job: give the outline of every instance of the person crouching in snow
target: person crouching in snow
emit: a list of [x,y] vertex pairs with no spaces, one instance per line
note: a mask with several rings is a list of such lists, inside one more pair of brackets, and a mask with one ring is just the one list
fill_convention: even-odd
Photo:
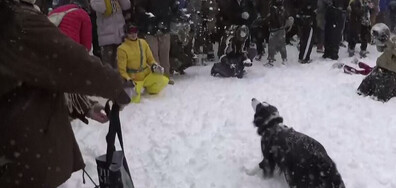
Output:
[[133,97],[130,102],[139,103],[141,98],[141,93],[144,88],[147,93],[152,94],[157,94],[168,84],[169,80],[166,76],[163,75],[165,69],[155,62],[153,55],[147,42],[143,39],[138,38],[138,28],[133,25],[128,26],[128,27],[126,40],[118,47],[117,53],[118,65],[118,69],[122,77],[127,80],[135,82],[135,88],[138,96]]
[[252,66],[252,62],[248,57],[248,52],[244,51],[245,45],[249,35],[249,28],[245,25],[240,26],[236,25],[232,25],[228,32],[229,32],[229,36],[226,41],[226,45],[225,54],[221,56],[219,62],[214,64],[211,70],[211,75],[214,76],[219,75],[223,77],[232,77],[236,76],[238,78],[242,78],[244,74],[244,66],[248,67]]
[[287,60],[286,43],[286,29],[290,30],[292,26],[294,21],[293,17],[288,17],[283,4],[283,0],[274,0],[270,7],[270,12],[268,16],[263,20],[269,25],[270,37],[269,35],[268,54],[268,63],[264,66],[273,66],[273,62],[276,61],[274,57],[277,52],[280,52],[284,64]]
[[371,31],[371,33],[378,51],[383,52],[382,55],[377,58],[376,65],[369,75],[364,79],[358,88],[357,91],[359,95],[367,96],[371,96],[375,97],[378,101],[386,102],[392,98],[396,96],[396,37],[390,38],[390,30],[384,23],[379,23],[374,25]]

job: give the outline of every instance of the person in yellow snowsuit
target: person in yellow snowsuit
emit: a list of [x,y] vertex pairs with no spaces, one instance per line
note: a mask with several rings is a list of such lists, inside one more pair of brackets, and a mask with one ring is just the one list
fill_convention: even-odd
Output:
[[139,103],[141,98],[141,93],[144,88],[147,93],[152,94],[157,94],[168,84],[169,80],[166,76],[163,75],[164,71],[163,67],[156,63],[149,46],[147,42],[143,39],[138,38],[138,31],[137,27],[132,25],[128,27],[127,37],[125,41],[118,47],[117,51],[118,69],[122,77],[127,80],[135,82],[135,88],[138,95],[131,99],[131,102]]

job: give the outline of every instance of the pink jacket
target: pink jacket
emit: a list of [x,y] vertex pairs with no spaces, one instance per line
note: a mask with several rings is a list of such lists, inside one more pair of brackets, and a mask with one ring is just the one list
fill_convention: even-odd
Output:
[[49,15],[54,14],[52,13],[62,12],[66,11],[72,8],[77,8],[79,9],[71,12],[70,12],[63,17],[62,21],[59,26],[59,28],[63,33],[71,38],[76,42],[86,47],[87,50],[90,51],[92,43],[92,24],[89,16],[87,12],[79,7],[79,6],[72,4],[67,5],[61,6],[53,10]]

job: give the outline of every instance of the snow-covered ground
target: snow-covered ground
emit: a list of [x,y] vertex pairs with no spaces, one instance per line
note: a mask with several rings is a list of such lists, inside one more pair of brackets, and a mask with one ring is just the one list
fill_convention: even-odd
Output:
[[[253,67],[247,69],[247,75],[243,79],[231,78],[216,78],[209,75],[211,66],[192,67],[186,70],[186,75],[175,77],[176,85],[168,86],[159,96],[145,96],[140,104],[130,104],[121,113],[121,118],[127,157],[136,188],[288,188],[284,179],[281,175],[269,180],[259,175],[249,177],[244,170],[254,168],[262,158],[260,147],[260,138],[252,124],[253,112],[250,103],[252,96],[277,106],[287,125],[316,139],[325,147],[331,158],[335,161],[347,188],[396,188],[396,98],[384,103],[356,95],[356,89],[365,76],[344,74],[342,70],[330,68],[336,61],[324,60],[315,51],[312,56],[314,60],[311,64],[303,65],[297,63],[297,49],[288,45],[288,63],[282,66],[278,60],[276,67],[266,68],[259,62],[254,62]],[[89,172],[98,183],[94,157],[106,152],[105,136],[108,126],[91,121],[89,126],[75,120],[73,126]],[[86,185],[82,184],[81,172],[77,172],[62,187],[66,188],[85,187],[94,187],[88,180]],[[370,55],[364,61],[374,66],[378,54],[373,46],[369,46]],[[340,48],[340,62],[349,63],[353,58],[347,58],[346,48]]]

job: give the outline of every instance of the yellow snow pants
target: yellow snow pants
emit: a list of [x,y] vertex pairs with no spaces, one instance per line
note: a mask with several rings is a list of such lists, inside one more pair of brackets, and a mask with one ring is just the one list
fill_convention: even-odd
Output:
[[141,93],[143,88],[150,94],[157,94],[164,89],[167,84],[168,86],[169,78],[161,74],[154,73],[150,73],[149,75],[145,77],[143,81],[134,81],[135,83],[135,89],[137,93],[137,96],[132,97],[131,102],[135,103],[139,103],[141,98]]

